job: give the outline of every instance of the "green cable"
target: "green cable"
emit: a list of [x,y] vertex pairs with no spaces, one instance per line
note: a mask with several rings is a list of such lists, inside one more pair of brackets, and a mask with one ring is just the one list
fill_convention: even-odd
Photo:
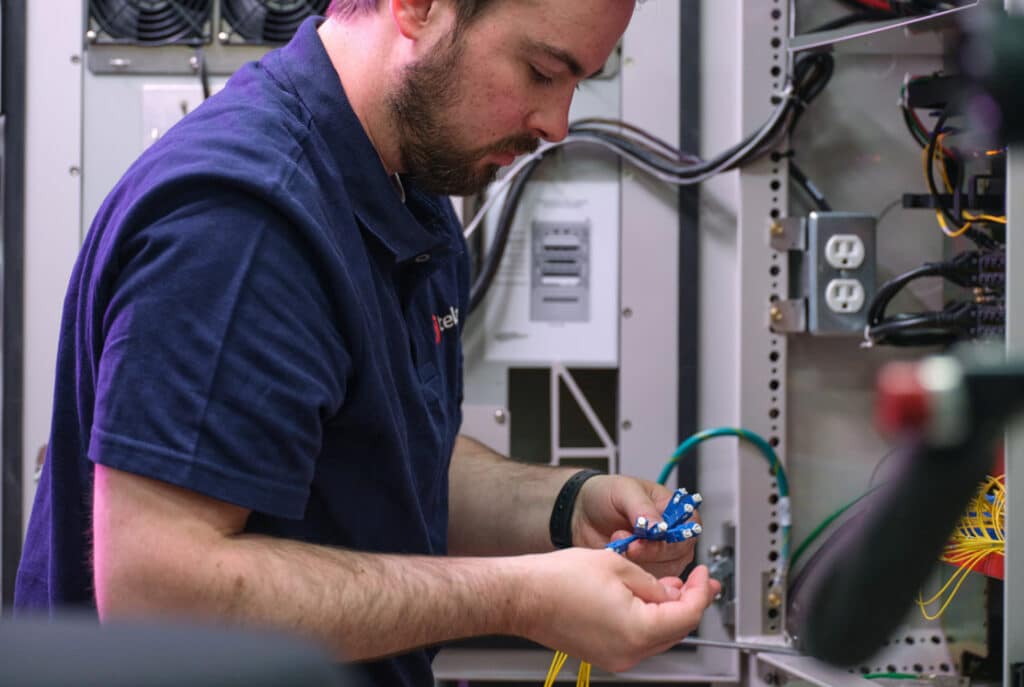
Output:
[[863,678],[868,680],[877,679],[896,679],[900,680],[921,679],[921,676],[916,674],[904,673],[888,673],[875,673],[863,675]]
[[786,513],[783,519],[779,567],[783,575],[788,568],[790,529],[788,509],[789,485],[785,471],[774,449],[765,439],[753,432],[742,428],[721,427],[698,432],[683,442],[672,455],[662,470],[657,480],[659,484],[665,485],[672,471],[682,457],[707,440],[719,437],[737,437],[755,446],[767,460],[772,475],[776,478],[780,499],[785,499],[784,506]]

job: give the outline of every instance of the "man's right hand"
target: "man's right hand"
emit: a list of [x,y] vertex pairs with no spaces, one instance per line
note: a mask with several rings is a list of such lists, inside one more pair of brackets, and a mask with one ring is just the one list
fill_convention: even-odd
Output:
[[524,595],[521,610],[519,634],[611,672],[621,672],[629,669],[645,658],[664,652],[696,628],[704,611],[720,590],[719,582],[709,578],[707,567],[697,566],[684,583],[676,576],[658,579],[627,559],[608,550],[573,548],[551,553],[521,557]]

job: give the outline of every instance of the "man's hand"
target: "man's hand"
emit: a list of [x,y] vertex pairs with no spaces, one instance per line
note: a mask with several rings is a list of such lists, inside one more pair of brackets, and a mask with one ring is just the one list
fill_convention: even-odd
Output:
[[[651,522],[657,522],[674,492],[654,482],[623,476],[608,475],[591,478],[583,486],[578,496],[572,520],[573,544],[594,549],[604,547],[609,541],[630,535],[637,517],[644,516]],[[670,543],[642,540],[631,543],[626,556],[657,577],[678,576],[693,559],[695,542]],[[692,521],[700,522],[699,515],[694,513]]]
[[720,589],[718,582],[710,579],[706,567],[698,566],[685,583],[673,576],[659,579],[623,557],[610,551],[573,548],[552,553],[515,558],[523,581],[521,626],[516,633],[612,672],[623,672],[645,658],[664,652],[696,628],[703,613]]

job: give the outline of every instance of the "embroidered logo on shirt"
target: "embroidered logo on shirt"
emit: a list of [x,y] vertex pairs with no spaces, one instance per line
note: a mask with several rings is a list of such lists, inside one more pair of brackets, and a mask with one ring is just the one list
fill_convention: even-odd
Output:
[[459,321],[459,309],[450,306],[448,313],[439,315],[432,315],[432,319],[435,336],[435,343],[440,344],[443,332],[457,326]]

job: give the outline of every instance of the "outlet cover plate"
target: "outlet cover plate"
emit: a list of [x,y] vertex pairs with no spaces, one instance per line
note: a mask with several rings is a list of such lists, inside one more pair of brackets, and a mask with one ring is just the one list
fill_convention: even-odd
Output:
[[[842,212],[811,212],[807,222],[807,250],[804,264],[806,268],[805,282],[808,301],[808,332],[817,335],[858,335],[863,333],[869,304],[876,294],[876,217],[866,214]],[[848,313],[835,312],[826,301],[828,285],[835,280],[857,280],[864,288],[864,306],[857,311]],[[851,269],[840,269],[833,266],[826,255],[826,247],[830,239],[836,236],[855,236],[862,241],[864,252],[863,258],[858,267]]]

